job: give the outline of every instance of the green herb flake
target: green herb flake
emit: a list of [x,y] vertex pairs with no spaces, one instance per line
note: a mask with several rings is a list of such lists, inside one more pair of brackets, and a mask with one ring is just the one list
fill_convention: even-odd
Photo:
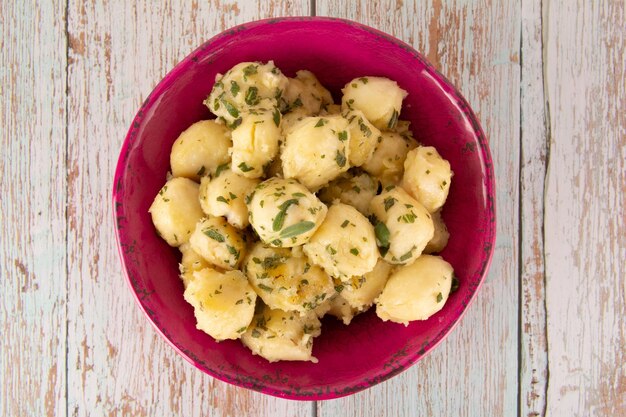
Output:
[[378,246],[380,247],[389,248],[389,241],[390,233],[386,225],[382,222],[378,222],[374,228]]
[[326,250],[329,254],[334,255],[337,253],[336,249],[329,245],[327,245],[326,248]]
[[252,260],[254,263],[259,264],[261,263],[261,260],[257,257],[253,257]]
[[221,99],[221,101],[224,106],[229,114],[234,118],[238,118],[239,116],[239,112],[237,108],[231,103],[225,99]]
[[303,193],[297,192],[296,193],[292,193],[292,196],[295,197],[305,197],[307,196]]
[[341,225],[341,228],[344,228],[348,226],[349,222],[349,220],[345,220]]
[[362,77],[358,79],[364,84],[367,84],[369,80],[367,80],[369,79],[365,77]]
[[243,299],[239,299],[235,304],[236,305],[242,304],[243,303]]
[[215,177],[217,177],[225,170],[229,168],[229,164],[228,163],[224,163],[224,164],[219,165],[216,170]]
[[200,176],[204,176],[204,175],[206,171],[206,169],[204,165],[198,170],[197,175]]
[[247,327],[244,326],[244,327],[239,328],[237,331],[237,333],[242,333],[246,331]]
[[276,107],[273,112],[273,120],[276,126],[278,127],[280,126],[281,116],[280,112]]
[[323,127],[328,121],[327,119],[321,118],[320,118],[314,127],[316,128],[319,127]]
[[342,131],[338,133],[338,137],[340,141],[346,141],[348,138],[347,131]]
[[397,110],[395,109],[394,109],[391,117],[388,123],[388,126],[386,126],[390,129],[393,129],[396,125],[398,121],[399,114]]
[[244,79],[248,80],[247,79],[247,77],[252,75],[257,74],[258,66],[259,65],[250,64],[243,69]]
[[259,338],[261,335],[261,334],[257,329],[253,329],[251,333],[251,336],[255,338]]
[[399,258],[400,262],[403,262],[411,258],[412,256],[412,250],[404,254]]
[[232,201],[233,200],[237,198],[237,197],[234,193],[230,192],[229,191],[229,195]]
[[229,252],[230,253],[234,256],[235,256],[235,259],[239,259],[240,253],[236,248],[230,245],[226,245]]
[[315,223],[310,221],[302,221],[287,227],[280,232],[280,237],[284,239],[294,237],[302,234],[310,230],[315,227]]
[[214,240],[221,243],[225,242],[225,240],[224,236],[214,229],[208,228],[209,229],[205,229],[202,231],[205,235]]
[[273,288],[270,287],[262,283],[259,283],[258,286],[261,289],[267,292],[273,292]]
[[442,293],[440,292],[439,292],[436,297],[436,299],[437,303],[441,302],[443,299]]
[[245,101],[247,105],[253,106],[259,103],[260,99],[260,97],[258,97],[258,88],[253,86],[249,87],[245,95]]
[[236,97],[240,90],[240,88],[237,82],[235,81],[231,81],[231,86],[230,90],[232,95],[235,97]]
[[359,252],[360,251],[356,248],[351,248],[350,251],[351,254],[355,256],[358,256]]
[[334,288],[337,293],[339,293],[343,291],[344,287],[342,284],[338,284],[340,285],[336,285]]
[[335,160],[338,166],[342,168],[345,166],[347,161],[344,153],[337,150],[337,153],[335,157]]
[[228,200],[223,196],[218,196],[216,199],[216,201],[222,202],[228,204]]
[[238,166],[239,169],[243,172],[248,172],[253,170],[254,169],[253,167],[249,167],[245,162],[241,162]]
[[384,207],[385,211],[387,211],[394,205],[397,200],[393,197],[389,197],[384,199]]
[[273,231],[279,231],[283,226],[286,215],[286,211],[291,205],[298,204],[298,199],[289,199],[281,204],[278,209],[280,210],[274,219],[272,226]]

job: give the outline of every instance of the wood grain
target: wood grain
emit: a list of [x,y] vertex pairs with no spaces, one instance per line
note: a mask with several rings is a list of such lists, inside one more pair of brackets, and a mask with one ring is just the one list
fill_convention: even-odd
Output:
[[550,1],[544,5],[543,20],[547,37],[545,56],[547,95],[550,111],[550,143],[545,215],[546,289],[549,372],[550,377],[547,394],[547,414],[574,416],[614,416],[626,414],[626,241],[626,64],[626,4],[622,1],[589,2],[581,1]]
[[493,2],[391,1],[346,3],[317,0],[317,14],[349,18],[370,25],[404,40],[426,55],[433,64],[461,90],[477,113],[490,141],[497,177],[498,240],[490,274],[478,297],[460,324],[441,345],[422,361],[401,375],[369,390],[344,399],[318,403],[318,416],[350,415],[354,416],[473,415],[512,415],[517,412],[518,310],[518,196],[520,109],[520,66],[519,62],[520,4]]
[[545,201],[549,130],[549,118],[544,75],[544,43],[547,32],[542,24],[542,10],[540,1],[522,1],[521,74],[521,118],[522,128],[520,134],[520,200],[521,218],[520,239],[521,243],[520,286],[520,314],[519,415],[527,417],[545,415],[546,408],[546,393],[548,385],[548,362],[546,324],[544,243],[545,235]]
[[70,415],[197,416],[309,416],[312,409],[310,404],[280,400],[235,387],[206,376],[184,361],[153,329],[137,307],[122,276],[116,248],[109,196],[118,152],[132,117],[144,98],[170,69],[204,40],[233,25],[260,18],[288,14],[308,14],[309,1],[260,3],[252,8],[250,2],[164,2],[160,4],[150,1],[126,2],[93,2],[69,1],[69,38],[69,156],[69,263],[68,406]]
[[0,276],[2,289],[0,293],[0,353],[1,357],[0,416],[65,416],[66,301],[65,149],[65,71],[64,3],[54,1],[43,4],[3,1],[0,5],[0,123],[3,132],[0,144]]

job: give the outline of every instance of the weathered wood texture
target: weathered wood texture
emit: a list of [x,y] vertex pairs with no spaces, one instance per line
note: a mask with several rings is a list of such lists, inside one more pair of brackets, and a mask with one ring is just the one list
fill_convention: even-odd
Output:
[[228,27],[254,19],[291,13],[308,14],[309,1],[276,3],[258,2],[259,6],[251,7],[251,2],[165,2],[161,4],[151,1],[125,2],[88,2],[71,0],[68,9],[69,58],[68,77],[69,88],[68,155],[69,173],[68,196],[69,245],[68,344],[68,409],[71,416],[102,415],[166,416],[170,415],[265,416],[308,416],[311,412],[311,404],[276,399],[232,386],[204,375],[177,355],[153,329],[137,307],[122,276],[115,244],[110,198],[111,183],[120,147],[135,111],[160,79],[199,44]]
[[58,0],[36,5],[25,2],[1,1],[0,6],[0,124],[2,131],[0,146],[0,285],[0,357],[0,416],[63,416],[65,412],[66,350],[66,239],[65,207],[66,197],[65,126],[66,108],[64,10],[66,5]]
[[595,2],[561,0],[546,3],[543,10],[545,71],[550,132],[549,141],[547,186],[545,194],[545,260],[549,381],[547,393],[547,414],[570,416],[626,416],[626,95],[626,3],[620,0]]
[[518,207],[520,68],[519,60],[520,28],[519,4],[512,2],[451,2],[432,1],[422,2],[362,1],[355,4],[317,0],[317,14],[345,17],[376,27],[408,42],[421,52],[462,91],[475,110],[490,141],[497,177],[498,240],[490,274],[479,295],[460,324],[441,345],[422,361],[398,377],[362,393],[343,399],[318,403],[318,416],[352,415],[361,416],[461,415],[466,416],[495,415],[513,415],[517,412],[518,380],[517,373],[518,351]]
[[[625,1],[592,2],[559,0],[461,1],[293,1],[89,2],[70,0],[63,2],[0,2],[0,84],[1,114],[0,207],[1,355],[0,415],[108,415],[327,416],[498,415],[609,416],[626,415],[626,63]],[[202,374],[174,353],[142,317],[123,279],[114,242],[109,190],[119,149],[134,112],[159,79],[198,44],[229,26],[258,18],[282,15],[307,15],[311,13],[355,19],[392,34],[415,46],[464,93],[477,113],[490,140],[497,175],[498,241],[490,276],[459,327],[424,360],[396,378],[348,398],[316,403],[303,403],[281,400],[233,387]]]

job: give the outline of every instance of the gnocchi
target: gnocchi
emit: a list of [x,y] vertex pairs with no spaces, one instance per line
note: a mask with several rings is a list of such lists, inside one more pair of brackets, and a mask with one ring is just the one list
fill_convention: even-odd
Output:
[[410,321],[427,319],[442,308],[447,300],[451,290],[453,275],[453,267],[439,256],[423,255],[410,265],[401,267],[391,275],[382,292],[376,301],[376,313],[384,321],[388,320],[407,325]]
[[180,252],[179,274],[185,299],[193,309],[197,328],[218,340],[239,339],[252,353],[272,362],[282,360],[318,362],[313,353],[313,339],[321,334],[321,319],[328,314],[349,325],[356,316],[375,306],[376,314],[382,320],[406,324],[415,320],[424,320],[441,309],[457,284],[451,264],[432,254],[444,250],[450,236],[440,214],[449,194],[453,173],[450,165],[434,148],[416,143],[408,120],[398,120],[407,94],[395,81],[382,77],[366,76],[353,79],[344,86],[339,104],[311,71],[301,70],[289,79],[271,62],[241,62],[217,77],[204,103],[217,119],[196,122],[180,134],[170,150],[171,174],[148,209],[157,233]]

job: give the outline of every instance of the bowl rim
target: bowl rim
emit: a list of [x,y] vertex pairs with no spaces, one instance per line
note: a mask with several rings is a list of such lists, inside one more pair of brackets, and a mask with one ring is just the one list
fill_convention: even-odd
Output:
[[[341,398],[372,387],[401,373],[426,356],[445,339],[461,320],[476,297],[485,280],[491,264],[495,247],[497,220],[495,198],[496,187],[493,168],[493,163],[487,139],[477,118],[466,99],[462,95],[454,84],[435,68],[424,56],[410,45],[384,32],[361,23],[346,19],[321,16],[291,16],[256,20],[243,23],[222,31],[201,44],[190,53],[163,77],[148,95],[133,118],[120,150],[112,187],[112,201],[117,249],[123,266],[124,275],[134,297],[141,310],[157,332],[181,356],[199,370],[213,377],[230,384],[284,399],[311,401]],[[486,231],[485,256],[480,269],[480,276],[472,291],[463,301],[464,308],[453,320],[451,324],[443,329],[418,352],[394,359],[394,366],[377,372],[374,377],[339,392],[327,390],[314,393],[307,392],[303,394],[296,391],[282,391],[250,383],[214,369],[210,369],[179,346],[160,328],[144,305],[128,273],[127,262],[120,231],[121,227],[120,222],[126,219],[116,214],[119,208],[118,197],[121,186],[121,179],[124,175],[127,167],[125,155],[129,152],[132,141],[145,116],[180,73],[198,61],[197,55],[238,33],[269,24],[275,24],[280,22],[325,23],[342,24],[364,30],[406,51],[421,63],[437,84],[444,89],[464,112],[479,143],[479,150],[484,168],[487,205],[486,208],[491,220]]]

